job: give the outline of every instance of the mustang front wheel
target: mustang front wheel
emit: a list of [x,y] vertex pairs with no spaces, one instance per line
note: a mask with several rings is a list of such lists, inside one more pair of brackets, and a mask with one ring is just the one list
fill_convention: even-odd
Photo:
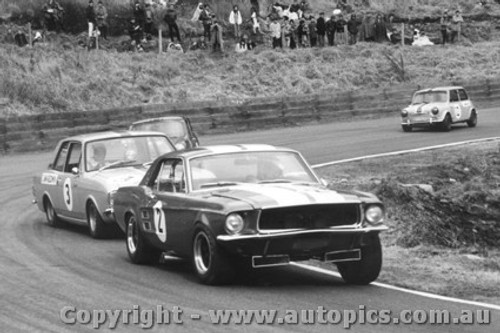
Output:
[[149,245],[143,237],[140,230],[137,219],[134,215],[130,215],[126,222],[126,241],[127,251],[132,262],[136,264],[152,264],[158,262],[161,251],[156,249]]
[[193,265],[196,273],[202,283],[212,285],[229,283],[234,277],[235,271],[229,256],[216,242],[216,239],[208,228],[202,225],[195,232],[193,240]]
[[357,261],[337,263],[337,266],[340,273],[345,282],[349,284],[354,284],[361,285],[368,284],[377,279],[381,269],[382,263],[382,251],[379,236],[375,234],[370,240],[370,244],[361,248],[361,260]]

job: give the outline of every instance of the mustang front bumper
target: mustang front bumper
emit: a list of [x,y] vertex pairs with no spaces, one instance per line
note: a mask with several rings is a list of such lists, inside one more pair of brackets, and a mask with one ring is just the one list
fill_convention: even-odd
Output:
[[[306,260],[312,258],[316,258],[324,260],[328,258],[327,254],[334,252],[354,251],[371,242],[371,238],[380,232],[388,229],[385,225],[365,228],[300,230],[282,231],[262,233],[251,235],[221,235],[217,236],[218,243],[230,252],[249,257],[267,258],[286,257],[290,260]],[[273,265],[283,264],[282,260],[276,260],[272,259]],[[262,266],[269,266],[264,263]]]

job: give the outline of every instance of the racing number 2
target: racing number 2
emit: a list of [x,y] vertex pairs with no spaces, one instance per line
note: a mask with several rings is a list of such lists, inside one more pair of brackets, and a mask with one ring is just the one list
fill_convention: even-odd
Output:
[[167,236],[166,224],[165,215],[163,208],[162,202],[158,201],[153,207],[154,215],[154,222],[157,236],[162,242],[166,242]]

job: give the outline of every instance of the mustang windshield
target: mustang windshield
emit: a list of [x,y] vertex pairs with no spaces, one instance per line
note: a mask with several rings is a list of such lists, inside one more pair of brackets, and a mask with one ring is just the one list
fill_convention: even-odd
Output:
[[431,103],[442,102],[446,102],[447,100],[447,95],[446,91],[428,91],[424,92],[416,93],[413,98],[412,103],[413,104]]
[[132,125],[132,130],[151,131],[156,131],[161,132],[171,138],[179,138],[187,136],[187,129],[185,124],[183,120],[179,119],[168,119],[162,120],[152,122],[142,123]]
[[153,160],[160,155],[173,151],[174,149],[168,140],[162,136],[132,136],[128,137],[110,138],[91,142],[86,145],[86,161],[85,165],[87,171],[94,171],[125,166],[136,165],[147,163]]
[[190,167],[193,191],[203,188],[235,185],[239,183],[287,183],[291,182],[312,183],[318,183],[316,178],[309,169],[303,159],[297,154],[292,152],[268,151],[264,152],[241,152],[216,155],[195,158],[191,160]]

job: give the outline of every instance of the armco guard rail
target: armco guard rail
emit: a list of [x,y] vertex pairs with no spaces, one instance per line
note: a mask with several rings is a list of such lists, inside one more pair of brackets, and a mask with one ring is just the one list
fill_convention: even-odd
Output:
[[[59,140],[65,137],[89,132],[113,129],[126,129],[132,122],[146,118],[173,115],[183,115],[189,117],[195,130],[201,134],[224,133],[262,128],[292,126],[306,122],[330,122],[336,119],[363,116],[377,117],[382,115],[397,116],[402,107],[407,105],[413,92],[422,87],[415,86],[404,89],[362,90],[330,94],[317,94],[268,98],[257,98],[240,101],[206,101],[178,104],[147,105],[91,111],[67,112],[0,118],[0,151],[4,152],[15,151],[19,152],[52,149]],[[452,83],[465,86],[474,103],[480,108],[496,106],[500,99],[500,85],[488,80],[471,84]]]

